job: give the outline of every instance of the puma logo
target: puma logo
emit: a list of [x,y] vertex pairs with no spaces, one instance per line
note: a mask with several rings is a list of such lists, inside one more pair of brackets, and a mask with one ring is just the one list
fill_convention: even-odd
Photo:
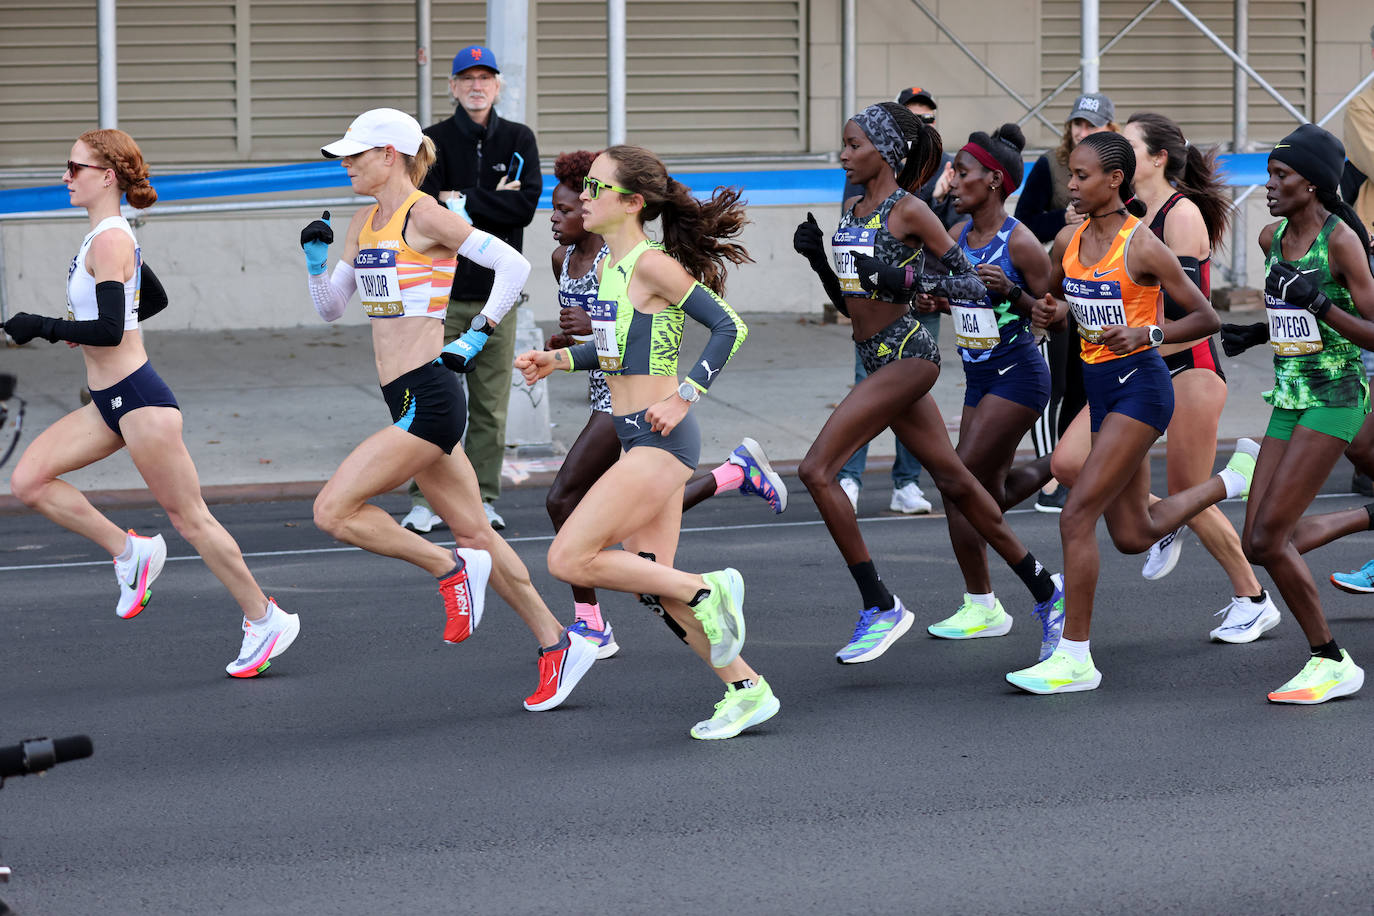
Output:
[[623,419],[626,425],[632,425],[636,431],[641,429],[638,417],[625,417]]
[[707,361],[703,359],[701,362],[701,366],[706,370],[708,385],[713,378],[714,374],[718,374],[721,369],[712,369]]

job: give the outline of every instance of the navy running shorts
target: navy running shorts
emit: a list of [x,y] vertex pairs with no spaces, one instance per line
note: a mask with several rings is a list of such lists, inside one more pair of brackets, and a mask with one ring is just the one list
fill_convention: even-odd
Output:
[[1174,409],[1174,392],[1168,370],[1156,349],[1149,349],[1125,357],[1095,364],[1083,363],[1084,386],[1087,394],[1092,432],[1098,432],[1107,414],[1113,412],[1122,414],[1147,424],[1163,434],[1168,426]]
[[1042,413],[1050,399],[1051,383],[1049,366],[1027,334],[1027,343],[1012,347],[1005,355],[979,362],[963,362],[966,385],[964,406],[976,407],[986,395],[994,395],[1027,407],[1038,413]]
[[623,449],[627,452],[636,447],[645,446],[662,449],[670,453],[690,469],[695,470],[699,461],[702,439],[696,416],[691,412],[666,436],[651,429],[645,417],[645,410],[633,414],[613,417],[615,427]]
[[427,364],[404,374],[391,382],[380,387],[395,426],[439,447],[447,454],[451,454],[464,433],[466,421],[466,404],[455,373],[436,362]]
[[171,390],[151,366],[150,362],[145,362],[142,366],[111,387],[90,392],[92,400],[109,428],[120,436],[119,421],[124,415],[142,407],[168,407],[180,410]]

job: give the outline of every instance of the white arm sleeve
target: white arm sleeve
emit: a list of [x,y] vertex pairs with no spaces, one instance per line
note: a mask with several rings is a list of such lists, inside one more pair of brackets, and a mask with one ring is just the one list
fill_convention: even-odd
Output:
[[494,324],[498,324],[515,304],[531,269],[529,262],[513,247],[484,231],[474,228],[458,251],[458,255],[466,258],[476,264],[493,270],[495,274],[492,290],[481,312]]
[[340,259],[336,264],[331,275],[320,274],[309,276],[309,288],[316,311],[326,321],[335,321],[343,315],[356,289],[353,266]]

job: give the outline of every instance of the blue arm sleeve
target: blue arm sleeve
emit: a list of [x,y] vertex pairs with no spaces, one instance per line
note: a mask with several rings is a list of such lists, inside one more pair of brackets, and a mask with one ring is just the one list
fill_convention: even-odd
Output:
[[588,370],[599,368],[599,360],[594,342],[587,341],[568,348],[570,367],[567,371]]
[[679,305],[686,315],[709,328],[710,336],[700,358],[687,375],[687,380],[704,392],[747,337],[748,331],[746,324],[723,299],[699,282],[693,285]]

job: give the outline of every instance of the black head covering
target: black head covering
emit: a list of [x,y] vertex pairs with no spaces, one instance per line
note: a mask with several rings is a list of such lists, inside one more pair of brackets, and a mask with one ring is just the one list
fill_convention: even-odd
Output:
[[1319,190],[1333,194],[1337,193],[1345,161],[1345,150],[1340,140],[1330,133],[1314,124],[1309,123],[1302,125],[1275,145],[1268,157],[1288,165]]

